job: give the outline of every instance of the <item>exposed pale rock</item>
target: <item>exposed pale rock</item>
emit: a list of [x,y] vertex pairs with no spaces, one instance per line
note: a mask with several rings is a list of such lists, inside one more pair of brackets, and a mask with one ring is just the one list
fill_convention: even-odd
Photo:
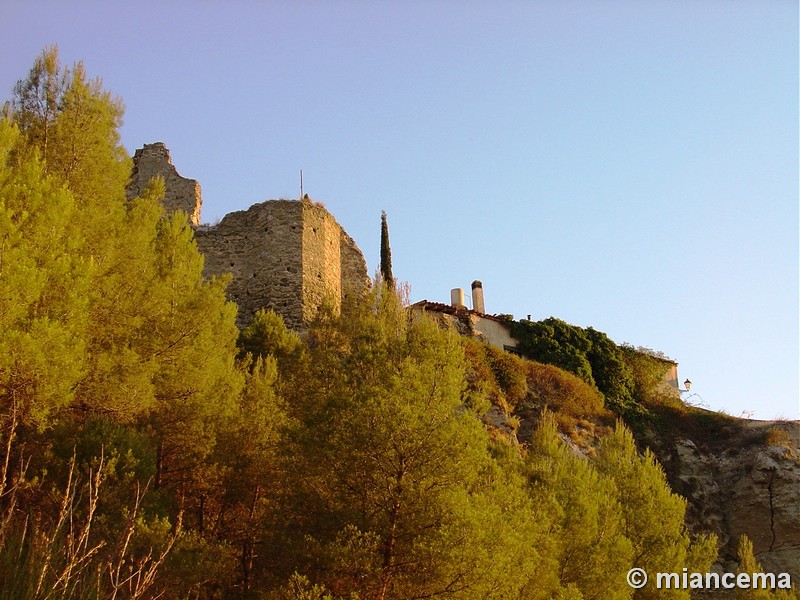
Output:
[[752,540],[756,557],[767,572],[790,572],[794,581],[800,581],[800,455],[797,450],[800,439],[800,422],[742,422],[743,431],[778,429],[786,432],[786,442],[780,445],[767,445],[743,439],[741,444],[728,443],[726,447],[700,448],[690,439],[680,439],[675,442],[672,456],[663,457],[664,448],[660,452],[674,488],[688,499],[687,523],[696,531],[713,531],[720,538],[720,561],[727,570],[734,569],[739,538],[743,533]]

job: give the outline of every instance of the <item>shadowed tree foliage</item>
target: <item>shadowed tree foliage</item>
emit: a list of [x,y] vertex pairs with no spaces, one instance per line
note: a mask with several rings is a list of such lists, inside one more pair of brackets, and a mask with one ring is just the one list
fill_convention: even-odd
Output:
[[380,272],[383,282],[391,289],[393,289],[395,282],[392,271],[392,264],[387,217],[385,211],[382,211],[381,218],[381,236],[380,259]]
[[596,386],[603,394],[608,408],[619,414],[623,414],[631,409],[634,403],[634,375],[627,362],[621,348],[604,333],[589,327],[585,331],[591,345],[586,355],[592,369],[592,373]]
[[641,379],[641,369],[635,369],[629,353],[622,347],[613,342],[606,334],[590,327],[586,329],[571,325],[559,319],[551,317],[537,322],[524,320],[512,323],[512,333],[519,341],[518,348],[523,355],[531,360],[555,366],[578,376],[603,394],[606,407],[621,416],[631,416],[643,410],[642,405],[650,396],[658,381]]
[[518,350],[528,358],[542,363],[554,365],[578,376],[591,385],[595,385],[595,381],[592,375],[592,367],[587,357],[591,347],[591,341],[584,330],[553,317],[540,321],[526,321],[512,322],[512,334],[519,341]]

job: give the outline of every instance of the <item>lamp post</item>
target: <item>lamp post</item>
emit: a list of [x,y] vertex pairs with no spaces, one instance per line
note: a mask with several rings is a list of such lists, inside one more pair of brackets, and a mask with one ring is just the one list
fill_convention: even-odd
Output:
[[[683,382],[684,388],[678,390],[682,400],[686,403],[692,406],[706,408],[708,405],[705,403],[700,395],[696,393],[689,394],[690,390],[692,386],[692,382],[688,378]],[[699,401],[689,403],[689,399],[694,397],[699,398]]]

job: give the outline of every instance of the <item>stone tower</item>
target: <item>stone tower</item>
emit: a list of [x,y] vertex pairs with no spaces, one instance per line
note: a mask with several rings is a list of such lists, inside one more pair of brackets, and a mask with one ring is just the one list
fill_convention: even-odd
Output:
[[247,210],[228,213],[218,225],[197,227],[195,235],[199,247],[206,257],[205,269],[208,274],[232,273],[233,279],[228,289],[229,296],[239,307],[239,325],[249,322],[256,311],[262,308],[271,308],[281,315],[289,327],[300,329],[314,317],[322,303],[329,300],[337,311],[344,301],[366,291],[369,281],[363,256],[357,246],[325,208],[307,201],[285,200],[272,200],[253,205]]
[[153,177],[160,176],[165,180],[166,193],[163,203],[168,212],[182,210],[187,213],[190,224],[196,227],[200,225],[200,213],[202,203],[200,185],[196,180],[181,177],[172,163],[169,151],[163,142],[156,142],[151,144],[146,144],[135,152],[133,159],[134,164],[130,183],[127,190],[127,194],[129,199],[138,195],[146,186]]
[[[323,206],[307,200],[272,200],[253,205],[247,210],[229,213],[216,225],[199,225],[201,201],[198,182],[179,176],[163,143],[146,145],[135,153],[133,177],[128,194],[132,196],[145,186],[150,177],[160,174],[165,178],[166,192],[164,204],[168,211],[197,209],[189,213],[198,247],[205,257],[204,273],[207,277],[232,273],[227,296],[239,306],[237,321],[240,326],[246,325],[260,308],[271,308],[281,315],[288,327],[301,330],[316,314],[322,304],[328,301],[337,312],[349,299],[354,299],[366,292],[370,282],[362,253],[353,240]],[[194,189],[197,194],[193,197],[189,192]]]

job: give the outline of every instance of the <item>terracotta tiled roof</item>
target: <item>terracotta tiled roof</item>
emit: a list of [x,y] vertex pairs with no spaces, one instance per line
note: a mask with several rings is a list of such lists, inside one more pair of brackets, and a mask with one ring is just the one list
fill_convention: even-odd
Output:
[[503,323],[507,322],[496,316],[483,313],[469,309],[466,307],[457,307],[452,305],[424,300],[422,300],[410,306],[413,308],[453,315],[457,317],[465,317],[473,313],[479,317]]

